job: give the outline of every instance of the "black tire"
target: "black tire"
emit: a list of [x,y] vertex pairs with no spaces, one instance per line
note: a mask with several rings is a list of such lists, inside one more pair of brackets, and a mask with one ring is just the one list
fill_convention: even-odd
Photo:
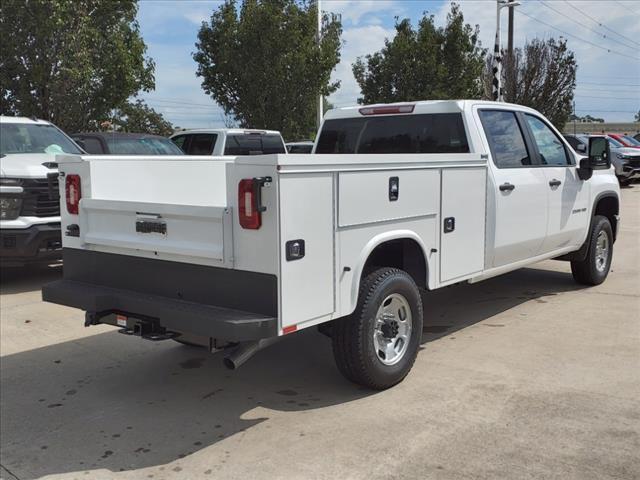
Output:
[[626,179],[618,178],[620,186],[623,187],[627,187],[631,184],[632,180],[628,179]]
[[[357,306],[352,315],[334,321],[332,341],[334,356],[338,368],[343,375],[352,382],[377,390],[386,389],[402,381],[412,368],[421,342],[423,319],[422,302],[418,288],[412,278],[405,271],[388,267],[376,270],[368,274],[361,282]],[[411,329],[406,349],[396,364],[386,365],[379,357],[373,340],[378,310],[384,301],[393,293],[405,299],[411,313]]]
[[[611,225],[607,217],[597,215],[593,219],[588,239],[589,243],[587,254],[585,259],[581,261],[571,261],[571,267],[572,273],[576,282],[586,285],[599,285],[605,280],[608,275],[611,264],[613,252],[613,234]],[[597,255],[597,241],[602,232],[607,237],[608,249],[606,261],[603,263],[598,262]]]

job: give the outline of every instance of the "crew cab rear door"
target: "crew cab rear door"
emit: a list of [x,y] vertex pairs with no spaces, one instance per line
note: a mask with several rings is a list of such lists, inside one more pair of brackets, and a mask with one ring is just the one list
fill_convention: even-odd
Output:
[[530,258],[539,254],[546,236],[548,217],[547,194],[547,181],[544,173],[536,164],[536,158],[525,140],[525,131],[516,112],[505,109],[482,108],[477,112],[492,158],[490,164],[491,179],[488,183],[487,210],[489,218],[489,224],[494,223],[495,229],[488,229],[487,246],[489,252],[488,265],[495,267],[506,265]]

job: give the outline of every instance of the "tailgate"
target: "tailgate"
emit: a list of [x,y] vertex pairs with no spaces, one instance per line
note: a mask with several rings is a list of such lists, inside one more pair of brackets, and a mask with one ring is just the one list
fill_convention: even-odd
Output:
[[[226,170],[229,162],[203,157],[190,157],[62,156],[58,159],[62,178],[60,185],[63,247],[227,268],[232,268],[233,243],[232,206],[227,205]],[[72,180],[79,182],[78,189],[81,193],[77,213],[70,213],[65,204],[66,183]]]
[[168,204],[96,199],[82,199],[80,206],[80,240],[88,246],[117,248],[120,253],[139,251],[184,256],[213,261],[220,266],[231,267],[232,257],[232,216],[228,207]]

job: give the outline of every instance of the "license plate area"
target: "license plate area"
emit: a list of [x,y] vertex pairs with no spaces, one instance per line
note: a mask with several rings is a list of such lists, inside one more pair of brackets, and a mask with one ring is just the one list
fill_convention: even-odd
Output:
[[166,222],[160,219],[138,219],[135,224],[136,232],[143,234],[159,234],[163,236],[167,234],[167,226]]

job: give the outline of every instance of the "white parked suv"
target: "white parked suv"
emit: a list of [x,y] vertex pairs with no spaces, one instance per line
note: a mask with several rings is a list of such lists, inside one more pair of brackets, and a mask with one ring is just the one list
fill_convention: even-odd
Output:
[[57,165],[55,161],[55,153],[81,154],[81,151],[73,141],[54,125],[46,121],[20,117],[0,116],[0,265],[5,266],[21,266],[28,263],[52,261],[61,258],[62,250],[60,231],[60,208]]
[[169,138],[188,155],[235,156],[269,154],[286,153],[286,148],[281,135],[278,131],[268,130],[242,129],[197,129],[193,130],[187,130],[176,133]]
[[64,279],[43,287],[44,300],[86,310],[86,326],[103,323],[120,327],[121,332],[153,340],[172,338],[204,345],[211,351],[226,349],[225,365],[234,368],[279,337],[317,325],[331,337],[337,366],[348,379],[374,389],[385,389],[401,381],[409,373],[419,349],[423,331],[423,304],[420,289],[431,290],[462,282],[475,283],[546,259],[568,260],[577,283],[599,285],[608,275],[619,224],[619,186],[610,163],[608,142],[602,137],[589,139],[588,159],[576,154],[551,123],[535,110],[511,104],[469,100],[420,102],[343,108],[327,112],[311,154],[278,154],[240,157],[224,162],[209,159],[60,156],[64,257]]

